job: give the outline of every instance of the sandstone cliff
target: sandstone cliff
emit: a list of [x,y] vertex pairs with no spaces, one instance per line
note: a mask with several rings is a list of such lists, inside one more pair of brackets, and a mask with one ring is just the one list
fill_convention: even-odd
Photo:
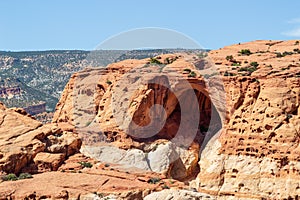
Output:
[[[230,113],[229,120],[225,125],[221,135],[218,139],[209,141],[208,148],[202,152],[200,163],[201,171],[198,177],[198,188],[203,191],[220,195],[229,195],[242,197],[282,199],[287,198],[298,199],[300,194],[299,179],[300,162],[299,155],[300,148],[299,143],[299,101],[300,93],[299,89],[300,81],[299,76],[300,64],[299,44],[295,41],[258,41],[238,45],[234,45],[210,52],[210,56],[222,73],[232,74],[224,79]],[[250,51],[250,55],[245,55],[245,49]]]
[[[207,58],[201,59],[185,54],[163,55],[153,59],[135,60],[129,60],[112,64],[104,69],[90,69],[74,74],[63,92],[62,97],[57,107],[53,122],[58,123],[62,128],[73,129],[80,133],[84,141],[85,153],[100,160],[104,158],[100,151],[96,153],[91,146],[101,146],[112,145],[123,149],[127,151],[132,148],[136,148],[141,151],[142,159],[146,159],[151,170],[151,158],[150,153],[155,151],[170,141],[180,146],[187,144],[186,148],[174,150],[176,161],[170,159],[169,166],[160,171],[171,177],[180,174],[178,179],[193,180],[193,172],[198,174],[196,179],[189,184],[197,190],[224,198],[230,197],[243,198],[292,198],[297,199],[300,192],[299,177],[300,164],[299,153],[299,88],[300,64],[299,43],[295,41],[255,41],[247,43],[234,45],[210,52]],[[181,112],[182,107],[177,107],[181,97],[193,110],[198,103],[200,116],[196,121],[198,132],[194,135],[189,135],[193,130],[194,123],[188,124]],[[158,119],[156,127],[160,128],[156,135],[150,135],[157,130],[145,128],[139,131],[139,127],[146,127],[151,121],[151,112],[162,118]],[[190,98],[191,94],[183,84],[186,80],[197,97],[197,104]],[[179,122],[186,122],[189,126],[183,126],[185,137],[176,136],[180,131]],[[131,87],[138,79],[136,74],[140,74],[146,81],[138,84],[131,92]],[[180,151],[184,151],[189,161],[180,156]],[[163,159],[165,154],[171,156],[160,151],[157,155]],[[151,65],[153,61],[160,64],[158,68]],[[225,96],[216,93],[225,90]],[[150,76],[157,71],[157,77]],[[171,145],[167,152],[172,152]],[[158,146],[153,149],[150,144]],[[192,141],[184,140],[193,137]],[[183,163],[180,168],[178,162]],[[153,105],[162,106],[153,108]],[[163,113],[161,107],[165,109]]]

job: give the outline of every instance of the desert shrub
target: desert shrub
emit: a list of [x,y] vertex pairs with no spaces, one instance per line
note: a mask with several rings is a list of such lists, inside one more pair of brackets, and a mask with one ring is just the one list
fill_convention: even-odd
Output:
[[233,62],[231,66],[240,66],[242,65],[238,62],[234,63]]
[[79,162],[79,164],[86,168],[91,168],[93,165],[89,162]]
[[224,72],[224,76],[235,76],[236,74],[226,71]]
[[282,71],[290,69],[290,66],[282,68],[281,69]]
[[170,187],[165,184],[162,186],[162,189],[170,189]]
[[293,49],[293,51],[299,54],[300,54],[300,50],[297,48],[295,49]]
[[103,166],[108,167],[111,165],[107,163]]
[[284,57],[288,55],[291,55],[295,53],[292,52],[288,52],[286,51],[282,53],[278,52],[276,52],[276,56],[277,58]]
[[22,180],[20,179],[28,179],[33,178],[31,174],[27,173],[21,173],[18,178],[18,179]]
[[161,62],[155,58],[151,57],[153,58],[150,58],[150,64],[159,64],[159,65],[163,63]]
[[277,58],[283,57],[283,55],[279,52],[277,52],[275,53]]
[[109,85],[111,85],[113,83],[109,80],[108,80],[105,82]]
[[147,182],[151,184],[155,184],[161,181],[161,179],[157,177],[153,177],[155,178],[150,178]]
[[239,53],[243,55],[250,55],[253,53],[248,49],[242,49]]
[[228,55],[227,57],[226,55],[226,60],[228,61],[232,61],[234,59],[232,55]]
[[165,59],[165,63],[170,64],[172,63],[170,59],[168,57]]
[[285,51],[286,52],[283,52],[282,56],[283,54],[283,56],[295,54],[293,52],[289,52]]
[[246,71],[251,73],[257,70],[257,66],[260,65],[256,62],[251,62],[249,67],[243,67],[238,70],[240,72]]
[[171,58],[167,57],[164,61],[164,63],[169,64],[171,64],[178,59],[178,56],[174,57],[176,58]]
[[197,74],[193,71],[192,70],[188,76],[189,77],[196,77]]
[[252,62],[251,61],[250,66],[257,68],[259,64],[256,62]]
[[12,174],[8,174],[3,177],[2,178],[3,181],[14,181],[18,180],[18,178],[15,174],[11,173]]
[[299,41],[297,41],[296,40],[295,45],[299,45]]
[[243,67],[238,70],[239,72],[248,71],[248,68],[247,67]]
[[238,70],[240,72],[246,71],[251,73],[257,70],[257,68],[253,67],[243,67]]

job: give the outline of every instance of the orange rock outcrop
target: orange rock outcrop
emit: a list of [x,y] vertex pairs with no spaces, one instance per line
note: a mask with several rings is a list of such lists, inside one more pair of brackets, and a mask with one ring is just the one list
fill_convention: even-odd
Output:
[[[191,184],[199,190],[224,197],[229,196],[256,198],[298,198],[300,187],[298,183],[300,166],[299,153],[299,92],[300,63],[299,44],[295,41],[256,41],[247,43],[233,45],[209,52],[208,57],[202,61],[197,58],[192,58],[187,55],[163,55],[155,58],[162,63],[168,58],[172,60],[172,64],[166,63],[161,71],[168,73],[167,80],[162,76],[158,76],[155,84],[142,84],[131,93],[126,90],[124,85],[136,82],[130,71],[148,66],[149,74],[153,72],[149,63],[149,59],[139,60],[129,60],[112,64],[100,71],[91,69],[75,74],[67,85],[57,109],[54,119],[56,123],[64,122],[76,127],[76,121],[85,112],[79,107],[74,113],[74,89],[88,74],[100,72],[99,79],[94,80],[97,86],[96,92],[89,93],[85,91],[86,96],[95,95],[95,120],[92,124],[98,126],[102,133],[88,139],[89,142],[105,141],[125,149],[136,148],[143,149],[145,143],[163,139],[170,140],[176,136],[179,121],[176,108],[178,101],[167,88],[158,86],[166,83],[173,87],[180,86],[180,80],[187,80],[193,90],[201,96],[198,100],[203,108],[200,112],[203,117],[198,125],[208,125],[211,117],[203,111],[210,113],[214,108],[217,112],[218,122],[223,125],[221,131],[213,134],[207,134],[205,139],[194,140],[193,143],[203,147],[199,162],[200,170],[197,180]],[[164,106],[166,123],[158,134],[148,140],[142,139],[137,135],[133,135],[132,123],[144,126],[149,125],[151,108],[155,103]],[[113,111],[115,91],[127,101],[127,110]],[[226,99],[218,98],[211,89],[215,87],[219,91],[223,84]],[[118,116],[124,116],[125,128],[121,129],[118,123]],[[220,75],[205,73],[206,69],[212,69],[212,64]],[[130,113],[131,118],[121,114],[123,112]],[[145,79],[151,76],[143,73]],[[130,93],[131,97],[127,98],[126,93]],[[192,70],[197,75],[190,75]],[[171,83],[176,79],[178,83]],[[178,75],[173,75],[174,70]],[[202,137],[198,134],[195,138]]]

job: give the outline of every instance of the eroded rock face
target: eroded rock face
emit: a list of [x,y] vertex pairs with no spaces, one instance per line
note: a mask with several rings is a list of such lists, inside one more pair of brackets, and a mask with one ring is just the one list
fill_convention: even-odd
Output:
[[[0,199],[35,199],[58,199],[80,199],[84,200],[91,199],[116,199],[133,200],[142,199],[146,196],[155,191],[161,191],[165,187],[182,189],[186,188],[183,183],[173,180],[168,179],[156,173],[139,172],[135,170],[121,170],[117,167],[112,165],[105,167],[103,163],[98,163],[92,162],[90,158],[83,157],[82,155],[77,154],[72,156],[61,166],[59,171],[42,173],[33,175],[34,178],[15,181],[7,181],[0,183]],[[78,164],[78,161],[82,161],[87,159],[94,164],[92,168],[86,168],[82,167],[74,168],[74,164]],[[159,181],[154,183],[148,180],[157,180]]]
[[136,149],[128,150],[128,151],[112,146],[83,146],[81,150],[82,153],[87,156],[90,157],[94,158],[99,161],[107,163],[112,163],[124,165],[124,167],[130,168],[131,167],[135,167],[144,170],[150,170],[146,157],[143,151]]
[[[154,65],[149,65],[149,59],[139,60],[128,60],[117,63],[113,63],[104,69],[90,69],[74,74],[66,87],[58,104],[53,120],[56,123],[67,123],[74,127],[77,132],[93,132],[87,128],[89,127],[93,128],[96,122],[96,130],[99,134],[87,134],[87,141],[95,143],[101,141],[112,142],[116,145],[126,149],[138,145],[134,141],[145,142],[156,132],[160,132],[152,139],[170,139],[174,138],[179,128],[179,124],[182,124],[185,136],[194,131],[187,131],[193,128],[197,130],[200,125],[204,130],[208,128],[211,116],[211,110],[215,107],[221,110],[224,104],[223,100],[212,94],[210,95],[204,80],[200,75],[190,76],[183,71],[186,68],[191,71],[196,69],[192,59],[181,55],[164,55],[160,60],[175,58],[173,63],[167,64],[161,69]],[[193,116],[186,117],[182,112],[190,113],[191,110],[199,109],[199,103],[201,108],[201,113],[200,122],[190,123],[188,119]],[[151,121],[151,115],[156,116],[160,116],[163,118],[157,120],[158,125],[157,130],[145,128]],[[163,107],[165,114],[161,113],[161,108],[157,107],[153,110],[153,105],[160,105]],[[222,86],[216,80],[212,80],[211,84],[217,86]],[[163,127],[159,127],[161,121],[166,121]],[[140,132],[139,127],[144,127]],[[199,118],[199,112],[195,117]],[[220,121],[224,118],[222,114]]]
[[33,173],[46,170],[57,170],[60,164],[69,156],[78,151],[81,145],[81,140],[74,134],[70,132],[64,132],[56,126],[51,124],[43,125],[26,114],[26,112],[22,109],[8,109],[1,103],[0,104],[0,170],[9,173],[17,173],[24,171]]
[[183,148],[177,147],[174,143],[168,142],[163,142],[161,143],[153,144],[147,148],[148,153],[138,149],[134,149],[126,150],[120,149],[114,146],[100,145],[102,146],[82,146],[81,151],[84,155],[95,159],[101,162],[107,163],[118,164],[122,166],[122,168],[136,168],[141,170],[150,171],[161,173],[178,180],[184,180],[188,177],[196,176],[194,173],[197,169],[198,155],[199,149],[195,149],[194,151],[190,151]]
[[[230,115],[228,122],[220,137],[210,141],[202,153],[200,162],[199,187],[200,191],[204,191],[223,196],[233,194],[238,197],[246,196],[254,198],[292,198],[297,199],[300,193],[299,180],[300,161],[299,156],[300,149],[299,142],[299,90],[300,80],[297,74],[300,72],[299,58],[300,54],[295,51],[299,46],[293,41],[281,42],[258,41],[250,43],[230,46],[210,53],[211,58],[217,62],[220,69],[234,74],[248,63],[255,62],[259,64],[256,70],[250,75],[243,77],[236,76],[227,78],[224,82],[227,89]],[[232,54],[236,62],[240,62],[242,66],[233,71],[226,57]],[[248,49],[253,53],[249,56],[243,55],[237,56],[242,49]],[[293,52],[283,57],[277,55],[285,52]]]
[[[97,146],[104,142],[126,150],[134,148],[141,150],[142,154],[147,154],[146,159],[161,161],[159,162],[150,162],[148,168],[144,163],[142,169],[147,168],[157,172],[169,173],[175,161],[174,169],[178,172],[169,174],[172,178],[185,179],[195,174],[196,163],[199,149],[204,138],[204,133],[210,126],[220,130],[222,117],[217,114],[213,117],[211,111],[223,106],[221,99],[213,95],[210,96],[203,77],[198,74],[192,76],[183,69],[187,68],[190,72],[197,69],[193,63],[196,59],[187,55],[164,55],[159,58],[163,62],[167,59],[172,60],[172,63],[164,64],[163,69],[154,65],[149,64],[149,59],[139,60],[128,60],[112,64],[104,69],[88,69],[73,75],[63,94],[54,117],[53,122],[60,124],[69,124],[83,139],[84,147]],[[146,146],[160,139],[171,140],[172,145],[165,148],[160,144],[161,151],[147,151]],[[187,149],[183,161],[173,145]],[[99,160],[99,149],[95,148],[93,153]],[[212,85],[221,85],[216,79]],[[137,160],[144,160],[143,156],[138,156]],[[209,124],[214,117],[216,123]],[[194,111],[201,109],[201,114]],[[106,156],[113,162],[113,157]],[[160,117],[153,120],[151,116]],[[122,152],[120,158],[127,154]],[[115,151],[112,155],[120,151]]]
[[[34,195],[36,199],[45,197],[49,199],[78,199],[78,197],[82,196],[81,200],[82,199],[93,199],[97,197],[100,199],[100,195],[95,195],[94,191],[102,194],[101,192],[113,192],[113,186],[121,188],[123,184],[127,184],[134,191],[133,184],[140,184],[141,188],[151,187],[151,185],[139,181],[125,180],[120,179],[104,175],[100,175],[96,174],[93,175],[84,173],[71,173],[51,172],[47,172],[41,174],[35,175],[33,179],[29,179],[18,181],[18,185],[14,182],[3,182],[0,186],[1,190],[0,193],[0,197],[4,198],[25,199]],[[110,183],[106,184],[101,190],[97,189],[108,179],[109,179]]]
[[[166,85],[172,88],[181,88],[183,80],[187,80],[196,94],[202,116],[198,123],[199,127],[206,128],[210,117],[222,123],[222,130],[217,123],[215,129],[209,130],[205,135],[197,134],[192,142],[185,141],[191,133],[191,129],[187,126],[185,133],[187,137],[182,137],[178,140],[191,146],[198,144],[201,148],[199,165],[200,172],[194,186],[200,191],[216,195],[222,198],[293,198],[299,198],[299,157],[300,153],[299,134],[300,61],[299,44],[294,41],[257,41],[249,43],[234,45],[210,52],[209,58],[221,75],[221,84],[214,74],[207,74],[200,76],[199,70],[208,70],[207,61],[189,59],[183,55],[177,56],[174,62],[165,66],[162,71],[168,72],[168,77],[161,75],[156,77],[156,84],[141,84],[131,93],[129,86],[135,84],[136,80],[129,71],[141,66],[153,73],[152,66],[148,66],[149,59],[141,60],[129,60],[112,64],[100,71],[91,69],[75,74],[67,85],[59,104],[53,122],[69,124],[78,131],[83,133],[86,142],[93,144],[100,142],[105,142],[126,150],[134,148],[145,150],[144,145],[160,139],[171,140],[177,136],[178,124],[187,124],[178,114],[183,111],[177,107],[180,98],[175,98],[174,94],[160,84]],[[151,137],[141,137],[142,132],[149,136],[155,132],[147,128],[145,132],[137,131],[139,126],[147,126],[151,121],[151,112],[161,113],[160,108],[150,109],[155,104],[161,105],[165,110],[157,121],[159,127],[161,121],[165,122],[162,127],[162,131]],[[98,79],[94,79],[88,83],[97,81],[94,93],[82,84],[89,73],[101,73]],[[85,129],[79,123],[90,110],[85,107],[93,107],[94,117],[92,121],[85,120],[84,123],[91,122]],[[114,94],[118,94],[127,106],[113,106],[115,102]],[[80,92],[83,104],[79,109],[74,107],[75,97]],[[218,98],[217,92],[222,91],[222,86],[226,94],[226,99]],[[188,69],[196,72],[196,76],[192,77],[183,70]],[[166,57],[175,57],[175,55],[165,55],[158,58],[162,63]],[[178,90],[179,96],[185,97],[186,90]],[[151,75],[144,74],[144,79],[151,80]],[[193,108],[193,101],[187,99],[187,103]],[[121,125],[118,121],[119,116],[124,116]],[[208,116],[213,111],[217,112],[216,116]],[[174,69],[180,76],[173,73],[170,68]],[[92,102],[87,100],[93,94]]]

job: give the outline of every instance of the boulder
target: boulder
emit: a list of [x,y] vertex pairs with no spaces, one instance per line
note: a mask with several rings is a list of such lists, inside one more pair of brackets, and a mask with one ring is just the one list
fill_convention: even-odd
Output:
[[126,168],[131,168],[133,167],[138,168],[144,170],[150,170],[150,169],[147,162],[146,156],[143,152],[143,151],[137,149],[127,150],[128,151],[112,146],[82,146],[81,151],[85,156],[91,157],[99,161],[108,163],[119,164]]
[[39,152],[34,158],[34,162],[37,167],[39,172],[50,171],[56,171],[65,159],[65,154],[59,153],[53,154],[55,153]]
[[95,159],[99,161],[109,163],[118,164],[126,168],[137,168],[142,170],[151,171],[164,174],[175,179],[182,180],[193,175],[198,166],[198,154],[197,152],[178,147],[173,143],[169,142],[165,142],[167,143],[152,144],[148,152],[143,152],[142,150],[136,149],[125,150],[112,146],[107,145],[97,146],[82,146],[81,151],[84,155]]
[[0,102],[0,171],[8,173],[14,173],[16,174],[27,169],[33,172],[43,163],[49,170],[57,170],[59,166],[64,160],[67,157],[79,151],[81,144],[81,140],[73,133],[63,131],[54,124],[43,125],[27,114],[24,110],[12,108],[13,109],[8,109]]

